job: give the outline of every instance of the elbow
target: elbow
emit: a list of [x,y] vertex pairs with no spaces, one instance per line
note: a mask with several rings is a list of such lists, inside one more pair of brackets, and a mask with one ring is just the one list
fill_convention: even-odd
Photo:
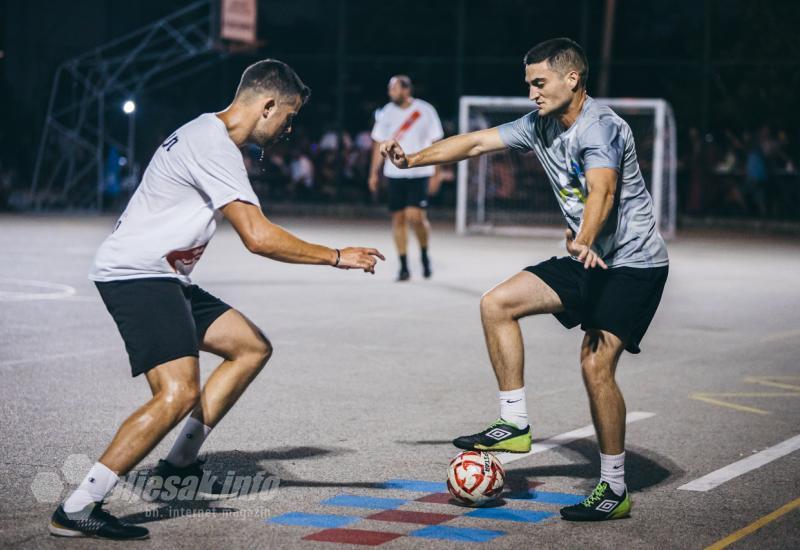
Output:
[[243,239],[245,246],[249,252],[262,256],[271,257],[274,253],[274,247],[271,246],[272,239],[265,233],[253,233]]

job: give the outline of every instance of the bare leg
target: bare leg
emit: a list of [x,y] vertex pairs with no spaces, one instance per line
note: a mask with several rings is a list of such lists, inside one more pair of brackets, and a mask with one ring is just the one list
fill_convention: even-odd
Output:
[[481,315],[487,347],[500,391],[507,391],[524,387],[524,353],[523,342],[518,320],[529,315],[563,311],[563,306],[557,294],[538,277],[526,270],[511,277],[485,293],[481,300]]
[[394,240],[398,254],[402,256],[407,255],[407,233],[405,212],[402,210],[392,213],[392,224]]
[[257,327],[238,311],[231,309],[222,315],[208,328],[201,348],[224,358],[222,362],[212,373],[203,387],[200,399],[191,416],[209,427],[215,427],[235,403],[268,361],[272,353],[272,347],[269,341]]
[[624,348],[624,343],[616,336],[609,332],[600,330],[586,331],[581,350],[581,365],[583,378],[590,404],[591,414],[597,435],[601,454],[616,455],[624,452],[626,407],[623,396],[615,380],[615,373],[618,360]]
[[430,224],[424,209],[413,207],[407,207],[405,210],[405,216],[415,233],[418,241],[421,248],[427,248],[428,246],[430,231]]
[[164,436],[184,418],[199,401],[200,393],[199,367],[197,358],[189,356],[165,363],[150,370],[145,374],[153,392],[153,397],[123,422],[111,443],[100,458],[100,462],[120,476],[127,474],[162,440]]

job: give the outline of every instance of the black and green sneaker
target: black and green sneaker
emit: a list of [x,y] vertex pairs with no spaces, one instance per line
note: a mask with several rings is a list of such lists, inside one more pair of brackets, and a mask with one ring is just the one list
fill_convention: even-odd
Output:
[[632,506],[632,502],[627,490],[620,496],[616,495],[605,481],[601,481],[584,501],[575,505],[562,508],[560,512],[563,519],[571,521],[599,521],[624,518],[629,516]]
[[476,434],[459,437],[453,440],[453,444],[458,448],[466,450],[473,450],[499,452],[525,453],[531,450],[531,438],[530,425],[521,430],[515,425],[500,418],[487,428]]

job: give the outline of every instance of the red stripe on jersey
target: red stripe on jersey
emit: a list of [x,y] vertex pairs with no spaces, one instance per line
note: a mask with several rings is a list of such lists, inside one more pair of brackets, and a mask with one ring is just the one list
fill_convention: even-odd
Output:
[[398,129],[392,139],[398,140],[408,131],[421,116],[420,110],[414,110]]

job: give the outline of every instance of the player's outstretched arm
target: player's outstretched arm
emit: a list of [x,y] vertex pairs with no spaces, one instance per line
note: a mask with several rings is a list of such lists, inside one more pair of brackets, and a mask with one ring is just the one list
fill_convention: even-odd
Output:
[[399,168],[411,168],[419,166],[437,165],[455,162],[483,154],[506,149],[497,128],[492,128],[449,137],[435,143],[417,153],[406,155],[396,140],[391,140],[381,143],[380,151],[384,158],[388,159]]
[[240,201],[234,201],[222,207],[223,214],[231,223],[250,252],[281,262],[303,264],[328,265],[344,269],[361,269],[365,272],[374,273],[377,259],[385,260],[384,256],[375,248],[348,247],[340,250],[306,242],[268,220],[258,206]]

